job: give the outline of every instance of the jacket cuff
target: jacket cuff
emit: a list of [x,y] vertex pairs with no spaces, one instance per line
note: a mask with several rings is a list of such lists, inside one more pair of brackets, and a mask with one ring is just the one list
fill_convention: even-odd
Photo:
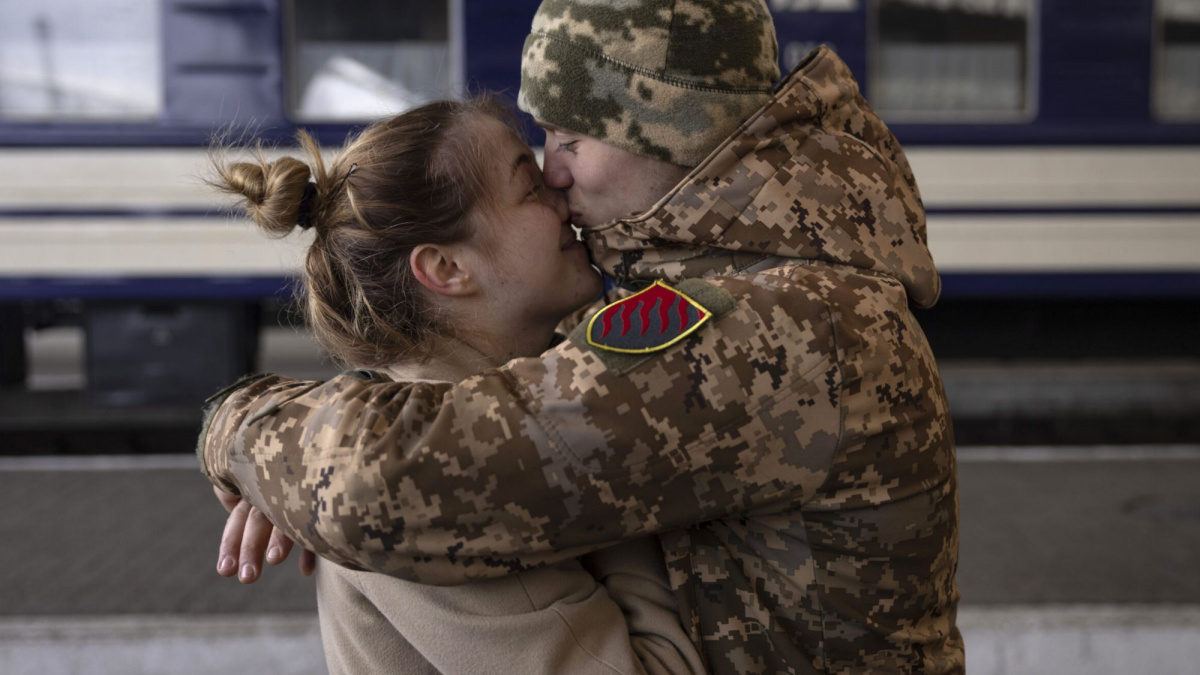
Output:
[[220,407],[235,393],[269,376],[265,374],[249,374],[243,376],[232,384],[222,389],[206,399],[202,411],[202,423],[196,449],[196,454],[201,473],[212,483],[226,492],[240,496],[240,489],[236,486],[213,471],[206,457],[206,449],[211,425]]

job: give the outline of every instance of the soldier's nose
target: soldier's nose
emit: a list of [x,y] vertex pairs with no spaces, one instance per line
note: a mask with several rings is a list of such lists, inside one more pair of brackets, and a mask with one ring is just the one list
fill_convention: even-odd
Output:
[[547,185],[555,189],[564,190],[568,188],[573,184],[573,180],[569,171],[560,160],[554,158],[552,153],[547,153],[544,162],[544,180]]

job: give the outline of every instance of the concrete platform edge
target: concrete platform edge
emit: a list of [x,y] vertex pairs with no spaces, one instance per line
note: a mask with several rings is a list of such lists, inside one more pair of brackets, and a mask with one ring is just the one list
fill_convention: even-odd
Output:
[[[67,675],[170,673],[184,675],[220,672],[267,672],[306,675],[326,672],[316,616],[309,614],[271,615],[129,615],[86,617],[9,617],[0,619],[0,672],[13,675],[56,673]],[[1146,675],[1181,675],[1194,673],[1200,658],[1200,605],[1083,605],[1075,606],[1019,606],[961,609],[959,620],[967,645],[967,671],[973,675],[1114,675],[1135,672]]]

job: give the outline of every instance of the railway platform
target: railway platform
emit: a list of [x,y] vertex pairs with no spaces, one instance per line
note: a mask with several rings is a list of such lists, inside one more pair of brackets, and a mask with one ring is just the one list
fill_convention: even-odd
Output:
[[[0,571],[0,673],[207,673],[253,667],[264,672],[324,673],[312,581],[299,575],[292,561],[268,570],[260,581],[247,587],[216,575],[214,557],[224,515],[188,454],[0,458],[0,488],[9,507],[0,512]],[[968,641],[969,672],[1002,675],[1025,673],[1193,673],[1200,653],[1200,501],[1200,446],[1082,447],[1005,447],[962,447],[960,457],[962,626]]]

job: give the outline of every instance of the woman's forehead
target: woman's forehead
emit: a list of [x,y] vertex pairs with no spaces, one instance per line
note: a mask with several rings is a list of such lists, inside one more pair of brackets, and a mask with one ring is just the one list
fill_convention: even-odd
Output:
[[490,172],[505,183],[528,161],[534,170],[540,170],[536,163],[533,152],[515,131],[501,121],[489,118],[488,123],[477,128],[477,133],[481,134],[480,145],[483,150],[483,157],[488,163]]

